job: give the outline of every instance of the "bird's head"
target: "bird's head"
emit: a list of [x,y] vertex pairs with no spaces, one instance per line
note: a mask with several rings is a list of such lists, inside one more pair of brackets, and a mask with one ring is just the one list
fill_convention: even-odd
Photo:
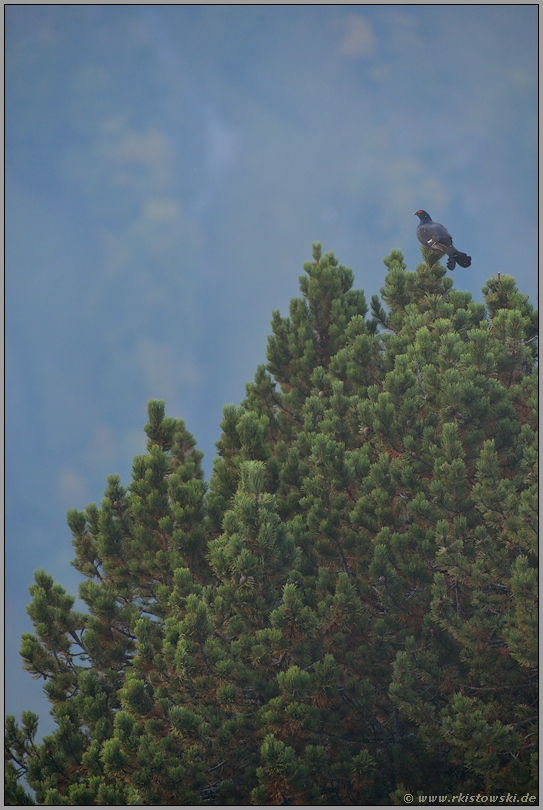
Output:
[[418,216],[421,221],[425,219],[430,219],[429,215],[426,211],[422,210],[418,210],[418,211],[414,213],[414,215]]

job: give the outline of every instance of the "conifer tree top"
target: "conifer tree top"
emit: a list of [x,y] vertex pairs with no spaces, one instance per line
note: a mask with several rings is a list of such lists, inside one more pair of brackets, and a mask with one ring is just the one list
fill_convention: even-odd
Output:
[[34,790],[37,804],[131,805],[402,805],[404,794],[536,795],[537,548],[537,315],[510,275],[488,280],[482,304],[455,288],[436,251],[422,247],[422,262],[409,272],[399,249],[387,255],[384,287],[372,296],[370,318],[363,291],[353,290],[353,274],[317,243],[286,317],[274,311],[266,365],[259,366],[240,406],[226,405],[211,482],[204,483],[199,450],[182,420],[167,416],[163,401],[148,402],[147,452],[134,458],[132,481],[126,486],[110,475],[102,503],[67,511],[86,612],[74,611],[75,599],[43,571],[36,572],[28,612],[36,630],[23,636],[21,653],[26,670],[43,681],[58,729],[37,744],[38,718],[30,712],[6,719],[6,804],[32,804],[21,778]]

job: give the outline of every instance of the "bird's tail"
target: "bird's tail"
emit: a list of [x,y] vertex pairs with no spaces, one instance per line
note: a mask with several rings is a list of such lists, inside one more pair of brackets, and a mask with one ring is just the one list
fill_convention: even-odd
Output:
[[457,251],[452,256],[457,264],[463,268],[468,268],[471,264],[471,257],[464,253]]

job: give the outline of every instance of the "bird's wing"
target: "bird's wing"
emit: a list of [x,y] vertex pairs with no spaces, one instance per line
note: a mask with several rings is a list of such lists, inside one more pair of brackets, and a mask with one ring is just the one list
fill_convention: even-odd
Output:
[[434,223],[435,231],[438,242],[449,247],[453,246],[453,241],[452,237],[448,231],[445,227],[438,223]]
[[439,223],[432,222],[422,226],[420,229],[420,241],[430,246],[434,245],[437,246],[439,245],[445,248],[451,248],[453,245],[453,240],[446,228]]

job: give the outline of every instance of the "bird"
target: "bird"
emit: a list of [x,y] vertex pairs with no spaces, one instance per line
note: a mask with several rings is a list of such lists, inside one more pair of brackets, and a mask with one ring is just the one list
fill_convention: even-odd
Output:
[[417,228],[417,237],[420,243],[429,249],[442,251],[448,255],[447,267],[450,271],[454,270],[456,263],[463,268],[468,268],[471,264],[471,257],[466,254],[459,251],[454,246],[452,237],[446,228],[439,223],[433,222],[429,214],[423,210],[419,210],[413,214],[419,217],[420,222]]

